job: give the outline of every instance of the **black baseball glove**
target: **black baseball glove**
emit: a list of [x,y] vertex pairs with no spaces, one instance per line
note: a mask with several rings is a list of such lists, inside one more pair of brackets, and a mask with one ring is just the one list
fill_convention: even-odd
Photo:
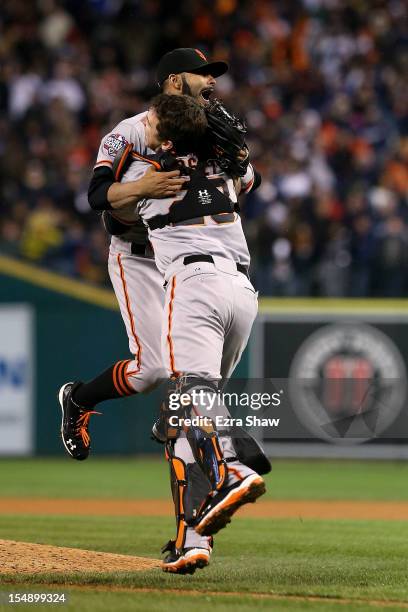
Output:
[[[249,161],[248,149],[245,143],[245,136],[247,129],[243,122],[227,110],[223,104],[218,100],[214,99],[206,110],[208,125],[208,141],[210,148],[210,154],[224,171],[233,176],[245,176]],[[242,160],[242,151],[247,153],[246,157]]]

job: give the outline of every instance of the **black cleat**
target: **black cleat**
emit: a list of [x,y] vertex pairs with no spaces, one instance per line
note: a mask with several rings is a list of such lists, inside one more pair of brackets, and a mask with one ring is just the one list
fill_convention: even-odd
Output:
[[257,473],[253,473],[242,480],[237,482],[231,486],[221,490],[211,497],[208,500],[201,510],[197,519],[197,523],[195,527],[195,531],[203,536],[213,535],[225,527],[230,522],[232,517],[235,513],[243,504],[255,502],[257,498],[264,494],[266,490],[264,480]]
[[161,562],[161,569],[165,572],[174,573],[182,575],[190,574],[194,574],[196,569],[202,569],[209,565],[212,548],[197,548],[199,547],[184,548],[180,551],[177,551],[174,540],[170,540],[162,549],[162,553],[169,552],[168,556]]
[[83,408],[75,403],[72,399],[72,394],[82,383],[77,381],[64,384],[59,391],[58,397],[62,412],[61,433],[61,437],[65,448],[68,454],[73,458],[79,460],[85,460],[89,456],[90,448],[90,437],[88,429],[90,416],[93,414],[101,414],[90,409]]
[[167,442],[166,430],[166,426],[164,420],[161,415],[154,423],[152,427],[151,434],[151,439],[159,443],[159,444],[163,444]]

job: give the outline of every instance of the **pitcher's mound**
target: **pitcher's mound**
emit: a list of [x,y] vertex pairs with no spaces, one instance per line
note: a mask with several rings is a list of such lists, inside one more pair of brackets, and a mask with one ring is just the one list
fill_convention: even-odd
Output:
[[124,572],[145,570],[159,567],[161,561],[153,559],[125,555],[46,545],[6,540],[0,539],[0,554],[1,562],[0,573],[57,573],[112,572],[119,571]]

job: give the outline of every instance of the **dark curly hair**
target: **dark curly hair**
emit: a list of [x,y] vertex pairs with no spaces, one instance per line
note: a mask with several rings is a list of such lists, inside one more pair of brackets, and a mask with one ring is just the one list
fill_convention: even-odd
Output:
[[150,107],[155,111],[158,118],[157,132],[160,140],[170,140],[173,142],[175,151],[179,155],[190,153],[199,153],[202,141],[208,127],[205,111],[200,105],[189,96],[179,95],[160,94],[152,100]]

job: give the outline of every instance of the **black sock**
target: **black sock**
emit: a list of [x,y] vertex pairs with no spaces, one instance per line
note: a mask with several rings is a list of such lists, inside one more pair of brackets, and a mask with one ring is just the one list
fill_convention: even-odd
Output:
[[115,363],[106,370],[95,378],[88,382],[82,384],[76,389],[72,398],[77,404],[86,408],[91,408],[102,401],[121,397],[131,395],[136,393],[129,384],[126,378],[125,373],[127,365],[132,360],[125,360]]

